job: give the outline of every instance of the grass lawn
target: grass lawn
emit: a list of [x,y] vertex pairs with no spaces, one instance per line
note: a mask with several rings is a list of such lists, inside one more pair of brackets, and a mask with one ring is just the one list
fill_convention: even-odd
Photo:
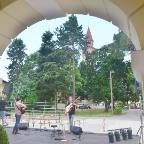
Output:
[[[76,110],[75,116],[76,114],[76,116],[91,117],[106,117],[117,116],[119,115],[115,115],[113,114],[112,116],[111,109],[107,110],[109,111],[107,112],[106,113],[104,109],[87,109],[89,110],[85,109],[83,110]],[[48,115],[46,116],[50,115],[54,115],[55,114],[54,110],[53,112],[49,111],[45,111],[45,115]],[[43,114],[42,110],[41,112],[39,111],[34,111],[34,115],[42,115]],[[14,109],[13,111],[12,109],[11,113],[15,113]],[[66,112],[60,112],[60,114],[64,114]],[[24,113],[27,115],[29,115],[29,112]],[[121,115],[125,114],[123,113],[119,114]],[[58,116],[58,111],[57,114]],[[30,113],[31,115],[31,112]]]
[[[43,111],[34,111],[34,115],[42,115],[43,113]],[[48,115],[46,114],[52,115],[56,113],[53,111],[54,112],[50,111],[45,111],[45,115]],[[25,112],[25,115],[29,115],[29,112],[31,115],[32,111],[28,112],[29,111]],[[57,114],[61,113],[59,114],[65,114],[65,112],[57,112]],[[16,112],[13,110],[10,112],[13,114]]]
[[[76,116],[92,117],[106,117],[117,116],[119,115],[113,115],[115,114],[112,115],[111,109],[107,110],[109,111],[107,112],[106,113],[104,109],[89,109],[87,110],[77,110],[76,112]],[[121,115],[125,114],[123,113],[119,114]]]

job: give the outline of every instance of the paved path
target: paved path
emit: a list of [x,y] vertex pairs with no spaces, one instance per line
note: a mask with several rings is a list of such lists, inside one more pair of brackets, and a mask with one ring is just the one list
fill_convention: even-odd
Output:
[[102,128],[102,124],[104,118],[106,122],[106,133],[108,129],[109,130],[114,129],[126,128],[131,127],[133,131],[133,134],[136,134],[139,128],[141,123],[140,122],[140,110],[138,109],[132,109],[128,111],[127,111],[125,115],[110,117],[88,117],[90,118],[86,120],[86,125],[85,123],[80,125],[83,129],[85,131],[100,133],[103,133]]

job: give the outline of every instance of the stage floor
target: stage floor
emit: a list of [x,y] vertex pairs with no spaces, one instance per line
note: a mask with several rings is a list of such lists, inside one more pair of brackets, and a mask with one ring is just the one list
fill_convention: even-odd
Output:
[[[31,128],[29,130],[25,131],[24,130],[18,131],[21,133],[19,134],[13,135],[12,132],[12,128],[10,127],[6,127],[5,129],[8,135],[10,142],[10,144],[59,144],[64,143],[59,140],[55,140],[55,138],[51,138],[51,131],[53,130],[43,131],[45,130],[40,131],[39,129],[35,129]],[[83,134],[81,136],[81,140],[80,142],[78,137],[77,139],[74,134],[68,134],[68,133],[66,130],[65,138],[67,141],[66,143],[70,144],[74,143],[75,144],[109,144],[108,135],[106,134],[95,133],[83,132]],[[116,142],[116,141],[113,143],[124,144],[134,144],[138,143],[138,136],[134,135],[132,140],[122,140],[122,136],[120,142]],[[58,136],[55,137],[58,138]],[[63,136],[62,137],[63,139]]]

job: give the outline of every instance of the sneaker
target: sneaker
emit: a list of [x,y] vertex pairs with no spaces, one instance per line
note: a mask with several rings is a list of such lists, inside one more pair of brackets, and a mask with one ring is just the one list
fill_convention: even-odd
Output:
[[15,134],[20,134],[17,129]]
[[16,130],[16,129],[13,128],[12,134],[15,134]]

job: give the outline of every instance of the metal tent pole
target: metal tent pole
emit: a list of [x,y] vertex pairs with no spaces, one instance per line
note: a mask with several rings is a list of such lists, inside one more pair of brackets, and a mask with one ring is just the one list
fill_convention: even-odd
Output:
[[142,140],[142,144],[143,144],[143,123],[142,112],[142,108],[141,99],[141,95],[139,96],[140,102],[140,113],[141,125],[141,130]]

